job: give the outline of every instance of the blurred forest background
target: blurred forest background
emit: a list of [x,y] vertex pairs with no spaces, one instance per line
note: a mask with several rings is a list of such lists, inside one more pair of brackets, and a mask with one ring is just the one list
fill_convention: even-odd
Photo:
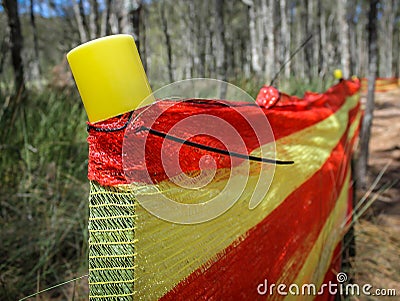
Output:
[[[80,0],[54,1],[46,0],[14,1],[4,0],[3,6],[10,6],[9,13],[11,19],[8,23],[4,10],[0,15],[0,75],[3,82],[13,79],[11,50],[17,45],[21,53],[24,77],[29,84],[35,86],[52,85],[62,88],[72,84],[65,60],[65,54],[74,47],[89,40],[111,34],[128,33],[134,36],[150,81],[155,86],[190,77],[209,77],[236,80],[255,78],[268,83],[285,61],[289,60],[291,54],[311,37],[307,44],[285,67],[279,79],[295,78],[308,82],[316,79],[320,80],[331,74],[333,69],[342,68],[345,78],[353,75],[366,76],[368,63],[368,19],[369,1],[355,0],[326,1],[306,0],[233,0],[174,1]],[[399,47],[400,43],[400,3],[394,0],[381,0],[378,6],[378,77],[398,76],[400,71]],[[11,6],[17,2],[18,11]]]
[[[363,0],[318,1],[314,0],[158,0],[28,0],[2,0],[0,11],[0,225],[0,300],[14,300],[54,284],[87,273],[87,205],[88,187],[86,178],[87,152],[85,125],[86,117],[65,58],[67,52],[81,43],[110,34],[127,33],[134,37],[151,84],[154,89],[177,80],[195,77],[210,77],[228,81],[241,87],[255,97],[262,84],[268,83],[281,71],[275,85],[288,93],[300,95],[307,89],[321,92],[333,83],[332,70],[342,68],[345,78],[354,75],[365,77],[368,71],[369,32],[375,32],[377,39],[377,75],[381,77],[400,77],[400,3],[395,0],[374,0],[376,21],[374,28],[368,28],[371,2]],[[54,298],[68,299],[70,292],[63,288],[55,292]]]

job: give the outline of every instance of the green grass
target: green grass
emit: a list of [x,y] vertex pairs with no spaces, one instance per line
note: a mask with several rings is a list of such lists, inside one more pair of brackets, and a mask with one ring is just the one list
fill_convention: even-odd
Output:
[[[86,179],[87,171],[86,116],[78,96],[74,93],[45,91],[39,94],[31,92],[17,111],[13,126],[4,117],[0,122],[1,129],[7,132],[6,137],[2,137],[0,165],[0,222],[1,226],[0,243],[0,300],[15,300],[55,283],[68,279],[66,277],[84,273],[87,268],[86,252],[87,248],[87,208],[88,184]],[[3,93],[0,97],[0,103],[4,103],[6,97]]]
[[302,97],[306,91],[309,91],[321,93],[325,92],[328,88],[337,83],[338,81],[333,78],[333,76],[330,78],[313,78],[306,82],[303,78],[299,78],[293,77],[287,80],[281,80],[278,86],[279,89],[283,92],[291,95],[295,95],[299,97]]

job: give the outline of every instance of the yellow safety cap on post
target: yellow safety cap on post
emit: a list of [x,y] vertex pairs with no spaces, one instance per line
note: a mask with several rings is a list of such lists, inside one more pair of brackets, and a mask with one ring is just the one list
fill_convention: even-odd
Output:
[[133,37],[129,35],[120,34],[97,39],[83,44],[73,49],[67,54],[67,58],[84,105],[90,122],[94,123],[105,120],[136,109],[142,101],[152,94],[151,89],[137,50]]
[[335,78],[339,80],[343,78],[343,73],[341,69],[335,69],[333,73]]

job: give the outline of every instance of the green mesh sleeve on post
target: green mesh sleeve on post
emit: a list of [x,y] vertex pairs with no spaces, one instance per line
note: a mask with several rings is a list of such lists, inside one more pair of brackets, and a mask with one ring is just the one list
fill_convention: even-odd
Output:
[[129,300],[133,300],[134,288],[134,240],[135,216],[134,199],[131,191],[125,191],[112,187],[104,187],[92,181],[90,185],[89,208],[89,298],[92,300],[116,300],[120,301]]

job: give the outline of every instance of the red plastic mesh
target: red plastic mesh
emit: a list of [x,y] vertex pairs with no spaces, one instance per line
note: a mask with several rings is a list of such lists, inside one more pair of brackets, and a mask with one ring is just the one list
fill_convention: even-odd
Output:
[[[278,93],[279,99],[275,99],[277,94],[268,87],[262,87],[257,98],[257,104],[261,105],[262,111],[268,119],[276,140],[307,127],[325,118],[335,112],[343,103],[347,97],[356,93],[361,88],[358,80],[349,81],[343,80],[322,94],[307,92],[302,99],[282,93]],[[110,186],[129,183],[124,174],[122,160],[122,151],[124,136],[127,131],[124,127],[133,113],[132,120],[146,108],[142,108],[132,113],[128,113],[94,124],[88,123],[89,162],[88,167],[88,178],[98,182],[104,186]],[[152,105],[151,109],[156,111],[163,110],[163,114],[158,118],[156,123],[150,125],[152,129],[167,133],[169,129],[181,120],[191,115],[204,113],[216,116],[225,120],[230,124],[235,127],[245,142],[248,153],[268,141],[258,141],[250,125],[239,116],[242,114],[253,118],[249,123],[259,122],[259,108],[254,104],[224,101],[204,100],[195,100],[181,102],[177,105],[170,106],[171,100],[162,100]],[[159,150],[164,138],[149,135],[149,139],[146,142],[146,164],[138,168],[132,180],[140,181],[141,173],[145,167],[156,182],[167,178],[160,161],[160,154]],[[199,159],[206,154],[213,156],[218,168],[229,167],[231,163],[229,156],[209,152],[185,145],[179,145],[181,167],[185,172],[199,170]],[[202,135],[192,138],[195,142],[223,149],[223,145],[215,139],[206,135]],[[138,120],[138,126],[145,124],[146,120]],[[142,139],[140,133],[136,133],[134,139]],[[265,93],[266,88],[273,93]],[[227,106],[221,105],[221,103],[230,104]]]

